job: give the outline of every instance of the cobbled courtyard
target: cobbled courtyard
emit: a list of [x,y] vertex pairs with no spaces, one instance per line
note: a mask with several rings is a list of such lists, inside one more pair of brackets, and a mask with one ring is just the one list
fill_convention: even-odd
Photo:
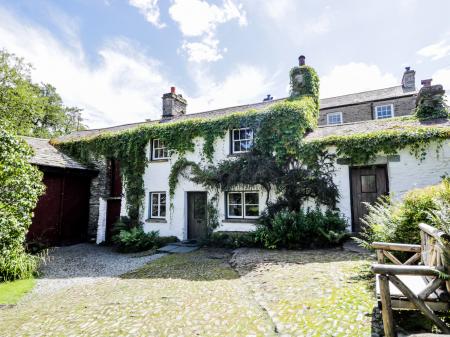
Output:
[[[368,256],[335,249],[307,251],[270,251],[254,249],[240,249],[234,252],[215,249],[202,249],[192,253],[167,255],[151,261],[144,261],[139,268],[118,276],[89,277],[89,282],[69,282],[56,286],[46,286],[45,282],[56,282],[48,277],[38,281],[38,288],[14,307],[0,309],[0,336],[237,336],[369,336],[375,333],[372,322],[375,301],[367,281],[358,276],[368,261]],[[108,270],[108,265],[103,265],[104,272]]]

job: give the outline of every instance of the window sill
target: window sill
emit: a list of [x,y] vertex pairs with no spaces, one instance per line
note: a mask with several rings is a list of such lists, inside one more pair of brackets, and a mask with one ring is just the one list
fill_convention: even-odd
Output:
[[150,223],[167,223],[167,220],[166,219],[152,218],[148,218],[150,219],[146,219],[145,222]]
[[238,157],[243,156],[250,153],[252,151],[246,151],[248,152],[235,153],[231,153],[226,156],[228,157]]
[[223,221],[221,222],[225,223],[245,223],[256,224],[258,220],[259,219],[254,219],[236,218],[229,218],[221,220]]
[[152,159],[151,158],[150,163],[167,162],[169,161],[169,158],[165,158],[167,159]]

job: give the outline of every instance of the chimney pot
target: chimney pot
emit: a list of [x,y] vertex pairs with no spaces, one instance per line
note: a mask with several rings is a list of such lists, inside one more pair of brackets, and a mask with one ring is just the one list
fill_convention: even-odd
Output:
[[170,89],[170,92],[173,94],[177,93],[176,92],[176,87],[172,86]]
[[273,100],[273,98],[269,93],[263,100],[263,102],[269,101]]
[[421,80],[421,83],[423,87],[430,87],[431,85],[432,79],[423,79],[425,80]]
[[409,67],[405,67],[406,72],[407,71],[410,71],[410,67],[408,66]]
[[304,66],[305,64],[305,59],[306,59],[304,55],[300,55],[298,59],[299,59],[299,66]]

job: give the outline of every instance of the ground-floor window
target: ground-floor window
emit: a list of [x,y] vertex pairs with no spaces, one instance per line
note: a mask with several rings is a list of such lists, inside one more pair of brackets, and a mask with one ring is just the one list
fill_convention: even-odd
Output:
[[233,192],[227,192],[227,218],[246,218],[253,219],[258,218],[260,213],[259,208],[259,191],[239,192]]
[[150,195],[150,218],[165,218],[166,216],[166,192],[151,192]]

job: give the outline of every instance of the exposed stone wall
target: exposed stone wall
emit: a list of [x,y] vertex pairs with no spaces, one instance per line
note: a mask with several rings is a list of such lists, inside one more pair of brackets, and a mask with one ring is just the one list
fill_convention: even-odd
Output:
[[319,125],[327,125],[327,114],[334,112],[342,112],[343,123],[348,123],[357,122],[374,119],[375,106],[382,105],[393,104],[394,108],[394,117],[410,115],[414,114],[416,96],[410,96],[408,97],[404,97],[388,100],[373,102],[367,102],[360,104],[346,106],[333,108],[321,109],[319,116]]
[[89,238],[96,238],[97,234],[97,230],[99,217],[100,205],[100,198],[108,196],[110,188],[109,186],[108,171],[108,167],[107,163],[105,159],[101,160],[98,160],[95,164],[96,169],[99,171],[98,175],[92,179],[91,184],[89,204],[90,208],[89,214],[88,233]]

